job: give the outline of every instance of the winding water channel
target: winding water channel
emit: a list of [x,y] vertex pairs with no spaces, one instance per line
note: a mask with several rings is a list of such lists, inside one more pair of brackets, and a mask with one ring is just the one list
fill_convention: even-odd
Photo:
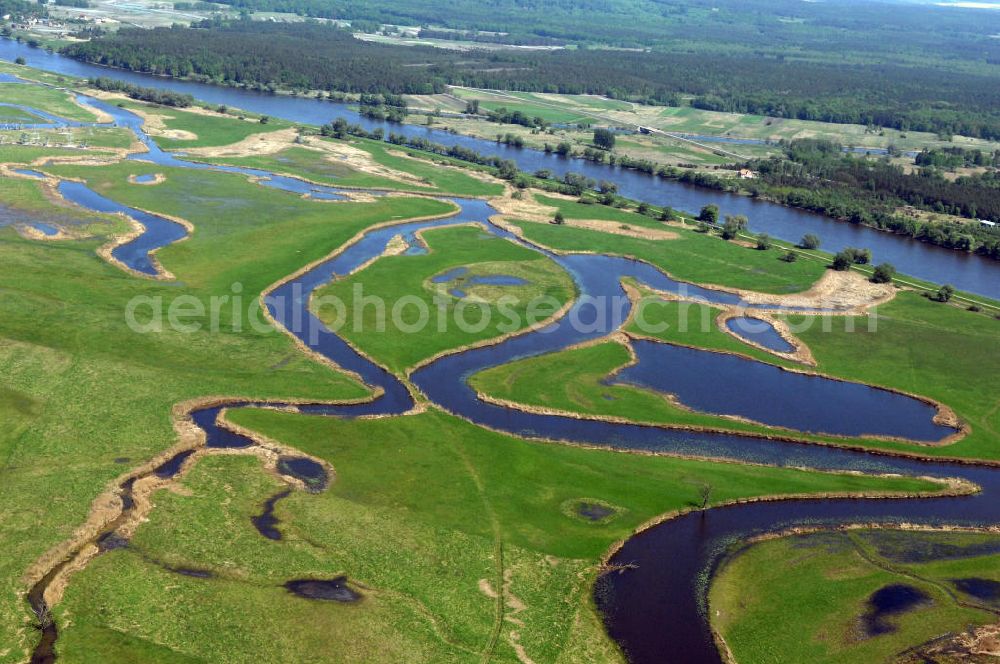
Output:
[[[794,467],[891,473],[913,476],[961,477],[982,487],[982,492],[973,496],[908,499],[790,500],[716,508],[666,521],[628,540],[610,561],[621,568],[602,575],[594,594],[609,632],[634,662],[721,662],[707,621],[704,578],[715,568],[728,542],[798,525],[904,521],[940,525],[986,525],[1000,523],[1000,469],[886,456],[851,450],[741,436],[684,431],[526,412],[483,402],[468,385],[467,378],[478,371],[606,336],[620,327],[631,307],[620,282],[626,276],[663,291],[682,291],[707,301],[732,304],[736,296],[674,281],[648,264],[607,255],[552,255],[487,222],[494,211],[482,200],[453,199],[461,213],[444,219],[406,223],[372,230],[335,256],[266,294],[265,305],[279,326],[380,392],[373,401],[344,405],[297,405],[302,412],[347,418],[373,414],[401,414],[413,408],[414,396],[398,377],[358,354],[347,342],[329,330],[308,310],[309,295],[319,286],[352,273],[382,252],[394,236],[412,237],[418,229],[478,221],[492,233],[545,254],[572,275],[580,294],[568,313],[554,323],[492,345],[445,356],[413,372],[410,380],[434,405],[477,424],[523,437]],[[800,378],[822,391],[825,409],[834,415],[822,426],[834,428],[845,419],[851,428],[827,433],[879,433],[934,441],[950,431],[931,422],[932,409],[912,398],[856,384],[779,372],[766,379],[777,394],[800,390]],[[671,346],[646,342],[638,353],[639,363],[628,381],[653,388],[680,392],[704,389],[683,375],[672,385],[659,384],[657,366],[676,363]],[[177,223],[152,215],[132,250],[115,256],[129,268],[150,275],[150,252],[177,239]],[[253,406],[252,402],[238,400],[192,411],[192,420],[206,432],[208,447],[251,447],[255,442],[216,424],[220,409]],[[58,568],[33,588],[28,598],[46,624],[36,661],[52,657],[57,627],[45,621],[44,590]],[[715,367],[718,380],[737,383],[774,368],[745,360],[731,362]],[[120,121],[134,128],[152,150],[142,158],[179,167],[206,168],[160,152],[125,110],[109,107]],[[63,188],[64,196],[95,211],[114,203],[81,186]],[[134,508],[132,478],[121,485],[124,512],[99,535],[107,539]],[[293,459],[278,470],[309,482],[317,473],[307,459]],[[150,472],[163,479],[175,475],[193,452],[185,450]],[[705,351],[685,350],[685,361],[690,367],[722,357]],[[879,404],[878,410],[851,417],[851,409],[871,398]],[[766,413],[750,403],[741,414],[766,419]],[[282,186],[291,193],[301,194],[302,182]],[[225,168],[252,176],[267,177],[267,173]],[[810,421],[783,424],[812,426]]]
[[446,145],[461,145],[484,154],[495,154],[515,161],[522,170],[532,172],[545,168],[560,176],[569,171],[579,172],[595,179],[614,181],[623,196],[694,213],[704,205],[715,204],[725,213],[747,215],[753,232],[764,232],[781,239],[796,242],[807,232],[820,236],[825,250],[836,251],[846,246],[871,248],[875,262],[891,262],[902,272],[934,283],[950,283],[962,290],[1000,299],[1000,263],[977,255],[953,251],[857,225],[747,197],[700,188],[580,159],[571,159],[530,149],[510,147],[490,141],[419,126],[391,124],[370,120],[344,105],[302,97],[275,95],[179,80],[102,67],[78,61],[7,39],[0,39],[0,59],[10,61],[24,56],[29,66],[64,75],[79,77],[106,76],[145,86],[191,94],[198,99],[214,104],[222,104],[292,121],[318,125],[343,117],[370,130],[376,127],[413,137],[422,137]]

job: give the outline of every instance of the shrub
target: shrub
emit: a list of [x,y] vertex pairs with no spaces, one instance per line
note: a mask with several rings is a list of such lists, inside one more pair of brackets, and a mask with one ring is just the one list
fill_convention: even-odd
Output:
[[891,283],[896,271],[894,265],[887,263],[882,263],[875,268],[874,273],[870,280],[874,283]]
[[862,265],[870,263],[871,259],[871,251],[868,249],[862,249],[850,247],[846,247],[843,251],[852,263]]
[[714,205],[707,205],[701,208],[699,215],[697,220],[711,224],[715,224],[718,222],[719,212],[719,208]]
[[935,294],[930,298],[936,301],[944,303],[950,301],[955,291],[954,287],[948,284],[946,284],[941,286]]
[[812,233],[804,235],[799,244],[802,249],[813,250],[818,249],[821,243],[820,238]]
[[832,264],[832,268],[837,271],[844,271],[848,270],[853,262],[850,254],[846,250],[837,253],[834,257]]

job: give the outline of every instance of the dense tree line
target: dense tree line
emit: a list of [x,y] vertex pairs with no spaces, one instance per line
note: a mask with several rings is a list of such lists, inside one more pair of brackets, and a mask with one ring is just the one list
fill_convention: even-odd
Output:
[[359,112],[366,117],[377,120],[385,120],[399,123],[403,122],[408,114],[408,106],[405,98],[400,95],[386,94],[370,94],[366,93],[359,96]]
[[987,167],[1000,168],[1000,150],[996,151],[991,154],[977,149],[967,149],[959,147],[944,147],[946,148],[925,149],[916,155],[915,160],[916,165],[921,166],[952,170],[965,167]]
[[[759,179],[747,187],[752,195],[764,196],[790,206],[819,212],[836,218],[885,230],[949,248],[980,253],[1000,260],[1000,230],[978,224],[978,218],[1000,221],[1000,177],[995,170],[950,181],[936,169],[926,168],[911,174],[886,160],[868,160],[844,155],[838,146],[824,141],[800,140],[786,145],[786,157],[757,160],[749,165],[760,174]],[[908,205],[925,210],[970,218],[968,223],[934,222],[899,213],[898,208]]]
[[123,93],[133,99],[145,101],[167,106],[180,107],[192,106],[194,99],[191,95],[153,88],[142,87],[115,79],[104,77],[97,77],[87,80],[91,86],[102,90]]
[[83,60],[133,70],[263,89],[316,89],[374,93],[418,94],[443,92],[446,84],[519,91],[600,94],[616,98],[657,103],[676,103],[679,92],[695,96],[694,105],[703,108],[793,118],[868,125],[1000,139],[1000,86],[994,76],[933,69],[884,65],[836,65],[758,57],[578,49],[549,52],[456,52],[426,47],[403,47],[355,40],[349,32],[324,24],[281,24],[245,21],[227,23],[215,20],[190,28],[124,29],[88,42],[66,46],[64,53]]
[[429,57],[445,65],[452,55],[432,49],[410,49],[357,41],[349,32],[326,25],[311,23],[290,25],[277,23],[242,21],[231,22],[207,21],[190,28],[125,29],[89,42],[69,45],[63,52],[78,59],[131,70],[271,91],[282,89],[300,90],[315,89],[361,93],[426,94],[443,92],[446,82],[435,66],[425,67],[406,66]]
[[504,124],[515,124],[531,128],[537,127],[542,128],[548,125],[543,118],[537,116],[532,117],[519,110],[510,111],[505,107],[500,107],[493,110],[487,110],[486,115],[487,119],[493,122]]
[[864,159],[846,155],[834,144],[824,141],[805,139],[791,142],[786,148],[786,159],[774,158],[755,162],[752,166],[769,184],[785,187],[816,187],[841,188],[864,193],[856,194],[876,203],[897,206],[905,204],[939,213],[950,214],[973,219],[982,218],[1000,222],[1000,184],[995,172],[949,180],[939,170],[928,166],[911,173],[885,159]]

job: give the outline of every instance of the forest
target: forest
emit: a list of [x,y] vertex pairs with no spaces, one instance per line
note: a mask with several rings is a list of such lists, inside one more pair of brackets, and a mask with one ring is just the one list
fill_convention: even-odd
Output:
[[[225,4],[252,11],[281,11],[307,16],[344,20],[370,28],[388,24],[499,34],[505,44],[572,43],[661,49],[678,52],[787,54],[796,52],[833,62],[844,62],[844,53],[868,56],[865,60],[896,59],[903,55],[925,61],[930,57],[947,61],[963,60],[1000,62],[1000,43],[990,39],[983,22],[999,21],[981,13],[958,12],[930,5],[909,5],[902,11],[898,5],[867,0],[843,0],[835,4],[802,2],[798,0],[490,0],[455,0],[445,3],[428,0],[221,0]],[[493,40],[497,38],[483,35],[476,39]]]
[[12,17],[43,16],[47,15],[44,5],[36,2],[30,2],[23,0],[0,0],[0,16],[10,15]]
[[442,92],[448,84],[506,90],[601,94],[620,99],[662,104],[677,103],[677,92],[694,96],[693,104],[700,108],[792,118],[871,125],[993,139],[1000,138],[1000,84],[989,74],[883,64],[829,64],[758,56],[742,57],[702,54],[578,49],[539,52],[453,51],[365,42],[332,25],[313,22],[290,24],[248,21],[223,22],[217,19],[188,28],[126,29],[64,48],[64,53],[78,59],[133,70],[267,90],[324,90],[363,93],[425,94]]

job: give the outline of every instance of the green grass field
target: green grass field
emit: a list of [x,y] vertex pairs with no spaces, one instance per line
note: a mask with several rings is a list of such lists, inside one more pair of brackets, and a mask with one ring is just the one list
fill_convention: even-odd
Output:
[[[885,148],[891,145],[906,151],[958,146],[990,152],[1000,148],[1000,142],[957,136],[948,141],[932,133],[879,128],[875,130],[860,124],[841,124],[702,110],[690,106],[666,107],[635,104],[585,95],[546,94],[509,92],[495,94],[485,91],[456,88],[452,92],[463,100],[479,99],[482,110],[505,107],[509,110],[519,110],[531,117],[539,116],[551,123],[558,123],[629,127],[646,126],[674,133],[751,139],[772,141],[774,145],[707,144],[707,149],[663,136],[619,136],[615,151],[632,157],[672,165],[684,165],[707,169],[741,160],[723,153],[715,154],[716,150],[725,150],[749,158],[764,157],[781,152],[778,141],[811,138],[825,139],[846,146]],[[520,135],[529,145],[540,147],[543,140],[552,143],[567,140],[580,148],[590,143],[591,129],[554,129],[552,133],[535,136],[519,126],[446,117],[435,121],[462,132],[486,138],[509,132]],[[420,107],[435,108],[432,98],[418,97]]]
[[[83,522],[93,498],[115,477],[172,446],[176,439],[168,416],[174,403],[190,398],[216,394],[264,398],[354,398],[367,393],[354,382],[303,356],[285,335],[245,324],[236,331],[229,306],[221,308],[219,332],[212,332],[208,313],[181,319],[203,325],[199,331],[138,334],[127,327],[126,312],[131,298],[162,298],[165,308],[184,295],[208,305],[211,297],[232,297],[238,282],[245,309],[267,285],[326,254],[364,227],[390,219],[448,212],[449,206],[429,199],[385,198],[373,203],[321,205],[267,190],[234,176],[167,169],[167,181],[155,188],[127,184],[127,176],[149,170],[144,164],[125,163],[111,168],[62,167],[88,179],[96,189],[134,205],[183,216],[196,225],[192,238],[161,251],[161,262],[178,276],[179,285],[133,278],[94,255],[102,239],[53,243],[27,242],[10,229],[0,229],[0,277],[6,285],[0,292],[0,375],[2,379],[0,457],[5,517],[0,527],[5,554],[0,562],[0,651],[17,661],[35,637],[33,631],[22,631],[28,608],[18,596],[24,571],[46,550],[65,539]],[[146,323],[152,315],[143,308],[135,316]]]
[[[230,411],[230,420],[332,464],[336,479],[324,493],[294,492],[277,504],[282,541],[265,540],[250,524],[264,501],[286,486],[253,456],[218,455],[201,458],[176,484],[153,495],[154,507],[126,548],[104,553],[71,578],[62,602],[54,607],[60,663],[170,662],[401,661],[604,662],[622,659],[594,611],[591,594],[601,555],[641,524],[663,513],[700,507],[708,485],[712,503],[766,495],[880,491],[937,491],[939,486],[917,478],[880,477],[689,460],[533,442],[485,429],[432,407],[401,417],[349,420],[256,409]],[[177,443],[169,413],[178,402],[200,397],[333,400],[371,396],[363,385],[302,353],[288,336],[262,324],[254,305],[268,286],[337,249],[364,229],[386,222],[450,214],[454,206],[428,197],[384,196],[369,202],[319,202],[254,184],[241,175],[156,166],[165,179],[153,187],[130,183],[130,177],[151,172],[147,163],[124,161],[113,164],[39,166],[58,177],[77,179],[116,202],[191,221],[192,235],[156,254],[175,281],[139,279],[100,259],[96,249],[128,226],[117,216],[92,214],[57,201],[35,181],[0,177],[0,223],[40,220],[79,230],[78,239],[35,242],[0,224],[0,576],[0,663],[26,661],[38,637],[24,596],[26,570],[85,522],[93,500],[125,474]],[[712,591],[720,626],[743,661],[843,661],[847,653],[876,658],[989,616],[950,605],[942,589],[953,577],[999,578],[995,555],[914,563],[899,560],[900,543],[860,533],[806,557],[786,539],[753,548],[733,561]],[[351,306],[342,334],[376,360],[401,373],[427,356],[506,333],[501,296],[550,295],[555,308],[575,295],[570,275],[537,253],[468,225],[427,231],[428,254],[386,256],[317,292],[355,304],[355,284],[392,305],[408,296],[453,320],[460,300],[446,291],[460,288],[492,314],[484,327],[430,326],[416,332],[355,330]],[[931,452],[997,458],[997,320],[905,293],[880,309],[878,333],[809,329],[800,333],[825,372],[940,398],[973,425],[969,439]],[[623,345],[609,342],[509,364],[471,378],[475,385],[497,396],[542,406],[636,419],[715,426],[721,418],[684,412],[652,392],[600,382],[629,358]],[[777,250],[761,252],[677,227],[677,240],[649,241],[588,230],[524,222],[527,237],[561,249],[599,251],[641,257],[682,279],[774,292],[804,291],[823,273],[820,262],[782,263]],[[844,631],[816,630],[850,625],[867,594],[903,573],[913,572],[935,603],[901,619],[901,629],[885,642],[839,643]],[[458,170],[401,155],[403,149],[352,139],[380,165],[418,177],[440,193],[490,197],[503,188]],[[171,127],[199,135],[172,147],[218,146],[281,127],[156,107]],[[247,163],[338,184],[381,181],[292,147]],[[281,586],[295,577],[330,578],[345,573],[365,599],[352,605],[296,599]],[[658,338],[783,363],[710,327],[668,328]],[[663,224],[632,212],[540,196],[538,201],[560,208],[567,217],[662,230]],[[26,86],[14,92],[51,113],[86,112],[61,91]],[[2,145],[0,163],[27,164],[44,155],[80,155],[78,150]],[[655,302],[642,306],[647,321],[673,321],[679,305]],[[92,146],[121,147],[132,140],[121,130],[94,131]],[[582,502],[610,506],[614,514],[593,522],[577,511]],[[470,276],[520,276],[526,285],[475,284]],[[809,637],[790,644],[767,631],[790,625]],[[459,266],[470,270],[443,284],[431,280]],[[149,328],[161,310],[164,329],[139,333],[128,321]],[[696,319],[714,319],[715,309],[694,306]],[[177,573],[182,567],[211,573],[205,579]],[[909,449],[901,444],[862,440],[865,445]],[[773,602],[748,604],[745,597],[766,595]],[[836,605],[824,615],[819,597]]]
[[[19,83],[0,83],[0,100],[6,103],[30,107],[41,110],[65,119],[83,122],[93,122],[97,120],[94,114],[87,108],[77,104],[72,98],[72,93],[59,89]],[[4,109],[5,113],[11,109]]]
[[[878,531],[864,530],[788,537],[755,544],[739,552],[726,563],[712,585],[710,595],[710,616],[738,661],[765,664],[790,662],[843,663],[886,661],[929,661],[918,657],[897,660],[900,652],[944,635],[963,632],[968,626],[995,623],[997,604],[962,592],[954,580],[977,577],[1000,582],[1000,539],[996,535]],[[864,622],[868,598],[879,589],[895,584],[904,584],[920,590],[928,599],[907,612],[886,619],[889,632],[870,636]],[[985,661],[957,654],[953,657],[930,661]],[[921,557],[921,551],[936,551],[930,560]],[[959,606],[958,601],[983,607]]]
[[[383,257],[362,271],[317,290],[313,304],[319,318],[332,326],[343,315],[340,334],[394,371],[400,371],[440,352],[495,337],[527,327],[529,304],[534,298],[547,297],[551,303],[538,309],[537,322],[541,322],[557,310],[575,294],[571,278],[551,261],[507,240],[490,235],[480,228],[463,226],[430,230],[423,234],[429,248],[428,254]],[[525,285],[499,286],[432,283],[431,279],[455,269],[468,266],[470,276],[507,275],[527,281]],[[365,298],[376,297],[385,304],[359,306],[358,288]],[[319,307],[321,302],[333,298],[348,305],[341,312],[333,305]],[[468,298],[462,301],[447,292],[452,288],[465,288]],[[505,308],[500,298],[505,296],[511,299]]]
[[[503,193],[503,185],[496,182],[485,182],[470,176],[460,170],[446,169],[424,161],[404,156],[408,153],[419,155],[418,153],[399,148],[375,141],[361,140],[355,144],[370,153],[375,161],[383,166],[409,174],[419,178],[442,191],[469,196],[495,196]],[[441,159],[441,161],[450,165],[460,165],[468,168],[467,164],[451,160]]]
[[[124,232],[127,227],[123,220],[115,216],[91,212],[68,205],[55,205],[43,192],[39,182],[33,180],[6,178],[1,178],[0,184],[0,221],[18,222],[39,221],[66,228],[71,228],[82,234],[92,234],[105,235],[117,232]],[[0,155],[4,154],[6,150],[0,149]]]
[[41,146],[13,144],[8,142],[0,145],[0,163],[27,165],[42,157],[63,156],[79,156],[81,151],[64,148],[48,147]]
[[[692,426],[735,431],[776,433],[775,429],[693,412],[675,405],[661,394],[629,385],[605,384],[605,380],[612,374],[629,363],[630,357],[626,348],[618,342],[610,341],[604,343],[521,360],[487,370],[471,377],[470,385],[489,396],[530,406],[588,415],[621,418],[633,421],[678,426]],[[787,436],[794,432],[780,431]]]
[[[825,268],[821,263],[810,261],[788,263],[778,260],[781,254],[776,250],[762,251],[723,241],[718,237],[681,228],[670,228],[680,236],[676,239],[650,240],[610,234],[588,229],[515,221],[527,239],[558,250],[574,252],[598,252],[632,257],[649,262],[679,280],[753,290],[769,293],[789,293],[807,290],[823,273]],[[566,218],[588,218],[589,212],[574,211]],[[633,215],[633,224],[642,225],[638,215]],[[599,211],[599,206],[583,206],[588,210]],[[579,204],[567,203],[566,207]]]
[[640,287],[639,292],[645,296],[640,299],[635,315],[625,330],[640,336],[647,336],[666,342],[724,352],[742,354],[761,361],[781,366],[792,367],[800,365],[751,346],[721,330],[714,320],[722,310],[708,305],[667,301],[651,296]]
[[[631,361],[628,351],[619,341],[609,340],[601,343],[520,360],[486,370],[470,377],[470,384],[485,395],[535,408],[553,409],[583,415],[622,418],[632,421],[679,427],[702,427],[729,431],[794,437],[817,442],[844,443],[843,439],[754,424],[692,411],[676,405],[660,393],[629,385],[607,384],[607,379]],[[714,321],[720,310],[706,305],[662,301],[657,298],[645,298],[640,301],[637,315],[625,329],[637,335],[651,337],[665,342],[723,352],[742,354],[766,363],[787,367],[802,366],[750,346],[721,331]],[[881,445],[881,441],[858,438],[850,440],[852,444]]]
[[[997,400],[982,395],[995,393],[999,367],[992,349],[997,347],[1000,325],[992,318],[933,302],[914,293],[903,292],[893,301],[877,308],[875,330],[870,332],[867,318],[786,316],[794,332],[812,351],[818,363],[816,370],[826,375],[882,386],[936,399],[954,409],[961,420],[972,425],[969,435],[955,444],[929,447],[874,439],[855,438],[851,443],[883,449],[946,457],[998,459],[995,443],[1000,426]],[[600,381],[629,360],[623,347],[616,343],[608,343],[590,348],[570,350],[511,363],[474,376],[471,383],[488,395],[529,405],[554,408],[592,415],[615,415],[633,420],[672,424],[696,424],[757,431],[768,429],[680,410],[656,394],[626,386],[606,386]],[[633,321],[626,330],[672,343],[743,354],[781,367],[795,364],[751,347],[720,331],[713,321],[718,311],[711,307],[657,301],[653,299],[639,305],[646,328]],[[836,441],[832,438],[802,436],[817,441]],[[661,331],[650,331],[665,324],[669,326]]]
[[520,111],[530,118],[540,117],[547,123],[557,123],[569,124],[593,122],[592,118],[570,109],[564,110],[547,106],[528,103],[521,103],[517,101],[500,98],[490,98],[481,100],[480,107],[483,111],[496,111],[500,109],[505,109],[509,112]]
[[4,106],[0,106],[0,123],[41,123],[45,122],[42,118],[20,108]]
[[205,147],[213,147],[233,144],[253,135],[291,128],[292,123],[279,119],[270,119],[265,125],[254,119],[242,120],[233,115],[216,113],[206,114],[187,111],[177,108],[159,106],[127,100],[115,102],[126,108],[162,116],[165,127],[170,130],[179,130],[193,133],[197,138],[183,139],[160,136],[156,137],[157,145],[166,150]]
[[[997,396],[1000,385],[1000,359],[994,351],[1000,343],[1000,321],[955,307],[938,304],[911,292],[904,292],[891,302],[877,308],[877,329],[869,333],[866,321],[855,320],[854,332],[842,321],[827,329],[816,323],[796,334],[811,348],[822,372],[932,397],[952,407],[960,417],[971,425],[972,431],[966,438],[952,445],[919,449],[922,454],[992,459],[1000,458],[996,443],[1000,429],[1000,401]],[[794,328],[805,322],[801,316],[789,316],[788,321]],[[899,449],[899,444],[881,443],[886,449]]]
[[[128,129],[107,127],[75,127],[67,129],[58,129],[0,130],[0,154],[5,154],[8,148],[40,148],[39,156],[56,156],[60,154],[79,156],[85,156],[102,151],[102,148],[124,149],[129,147],[136,141],[134,136]],[[96,153],[96,157],[104,156]]]
[[[73,619],[59,641],[68,661],[182,661],[186,658],[234,661],[472,661],[491,652],[493,661],[516,662],[515,642],[535,661],[615,661],[619,659],[593,612],[589,594],[598,559],[610,544],[653,515],[698,504],[700,482],[717,484],[716,501],[768,493],[856,490],[875,487],[927,488],[920,480],[894,481],[631,455],[528,442],[491,432],[436,411],[401,418],[351,421],[252,410],[230,412],[231,419],[332,463],[337,481],[323,494],[294,493],[278,505],[282,541],[264,540],[249,523],[263,501],[281,487],[250,458],[214,458],[201,461],[182,482],[180,492],[160,491],[150,521],[139,528],[131,548],[105,555],[74,579],[58,615]],[[331,578],[342,573],[358,585],[366,598],[354,606],[289,597],[280,584],[297,577]],[[617,517],[598,524],[566,512],[566,505],[584,497],[617,506]],[[212,571],[217,578],[198,579],[167,572],[161,565]],[[503,604],[488,593],[503,590]]]
[[403,156],[392,151],[390,147],[374,140],[352,139],[351,144],[371,154],[376,163],[398,172],[419,178],[425,186],[418,186],[407,182],[360,171],[322,152],[293,146],[274,154],[249,157],[215,157],[198,159],[210,163],[256,168],[285,173],[312,181],[346,187],[380,189],[421,193],[440,193],[464,196],[493,196],[503,193],[503,185],[496,183],[486,182],[453,168],[442,168],[418,159]]

